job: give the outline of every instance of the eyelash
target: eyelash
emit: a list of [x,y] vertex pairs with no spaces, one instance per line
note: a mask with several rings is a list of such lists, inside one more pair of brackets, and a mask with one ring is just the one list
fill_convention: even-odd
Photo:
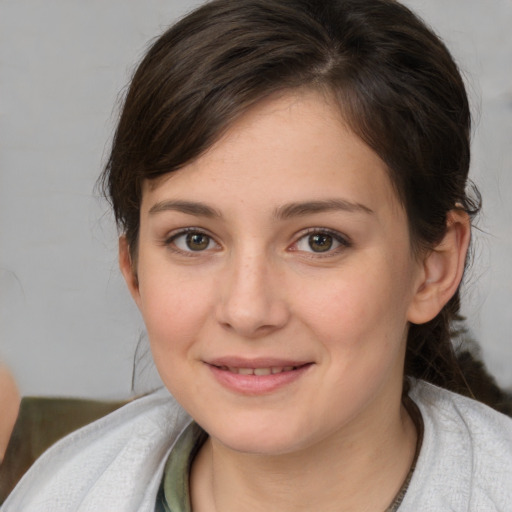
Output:
[[327,235],[340,245],[334,248],[328,248],[325,252],[320,251],[316,252],[312,250],[310,251],[301,251],[309,256],[306,257],[317,258],[328,257],[336,255],[344,249],[350,248],[353,245],[349,238],[336,231],[326,228],[310,228],[301,234],[301,235],[292,245],[289,250],[292,251],[299,251],[296,247],[300,241],[307,239],[313,235]]
[[193,227],[188,227],[175,232],[168,237],[164,240],[163,245],[167,247],[172,251],[176,253],[190,257],[198,256],[202,253],[208,251],[208,247],[206,249],[194,251],[195,250],[186,250],[179,248],[176,244],[176,240],[180,238],[190,234],[194,234],[201,235],[207,237],[209,240],[208,246],[211,242],[212,243],[219,247],[219,245],[212,236],[203,230],[199,228]]
[[[291,252],[297,251],[309,255],[306,257],[316,258],[329,257],[337,254],[342,250],[352,247],[352,242],[346,236],[327,228],[310,228],[301,234],[296,240],[287,250]],[[189,227],[180,230],[172,234],[164,240],[163,245],[167,247],[174,252],[183,255],[190,257],[198,256],[210,249],[207,247],[212,243],[219,247],[219,245],[212,236],[200,228]],[[302,241],[314,235],[326,235],[332,238],[339,246],[333,248],[329,247],[324,251],[310,251],[297,249],[297,245]],[[195,251],[191,249],[187,250],[179,248],[176,244],[176,240],[190,234],[195,234],[204,236],[208,238],[208,245],[205,249]]]

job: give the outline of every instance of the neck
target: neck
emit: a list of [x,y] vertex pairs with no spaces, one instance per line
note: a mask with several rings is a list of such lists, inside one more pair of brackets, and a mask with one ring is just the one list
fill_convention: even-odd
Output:
[[394,409],[388,407],[385,416],[390,419],[384,423],[369,417],[337,432],[306,449],[292,453],[272,456],[236,452],[210,438],[205,444],[195,460],[191,475],[192,504],[194,512],[228,512],[241,510],[255,512],[277,510],[285,512],[309,511],[313,502],[315,510],[330,511],[384,511],[391,503],[406,477],[414,457],[416,444],[416,431],[410,416],[399,402]]

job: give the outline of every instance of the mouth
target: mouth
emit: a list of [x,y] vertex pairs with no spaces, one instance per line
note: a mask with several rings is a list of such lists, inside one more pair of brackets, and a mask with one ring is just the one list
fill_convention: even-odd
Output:
[[295,382],[300,381],[303,377],[314,364],[313,362],[304,362],[270,359],[248,360],[237,358],[224,358],[206,363],[216,380],[224,387],[233,392],[245,395],[266,395],[285,388]]

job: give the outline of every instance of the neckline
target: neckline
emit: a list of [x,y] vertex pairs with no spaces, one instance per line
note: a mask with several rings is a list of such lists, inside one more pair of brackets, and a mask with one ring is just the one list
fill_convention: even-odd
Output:
[[[166,462],[156,510],[161,510],[167,512],[192,512],[190,500],[190,471],[194,458],[209,436],[198,424],[192,421],[179,436]],[[407,475],[400,488],[390,504],[383,512],[397,512],[405,496],[414,473],[421,449],[424,432],[424,424],[421,413],[417,405],[410,397],[406,396],[403,401],[404,406],[414,423],[417,433],[417,438],[414,457]]]
[[415,426],[417,434],[415,453],[407,475],[398,492],[393,499],[390,506],[383,512],[397,512],[406,494],[408,489],[417,464],[423,442],[424,432],[424,424],[421,412],[415,402],[407,395],[403,398],[403,404],[411,418]]

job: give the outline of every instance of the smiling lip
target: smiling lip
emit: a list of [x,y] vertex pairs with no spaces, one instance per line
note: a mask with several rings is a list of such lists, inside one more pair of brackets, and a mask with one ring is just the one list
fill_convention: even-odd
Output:
[[252,395],[267,394],[295,381],[305,374],[314,363],[289,360],[265,359],[248,360],[237,358],[223,358],[205,362],[218,382],[225,387],[238,393]]

